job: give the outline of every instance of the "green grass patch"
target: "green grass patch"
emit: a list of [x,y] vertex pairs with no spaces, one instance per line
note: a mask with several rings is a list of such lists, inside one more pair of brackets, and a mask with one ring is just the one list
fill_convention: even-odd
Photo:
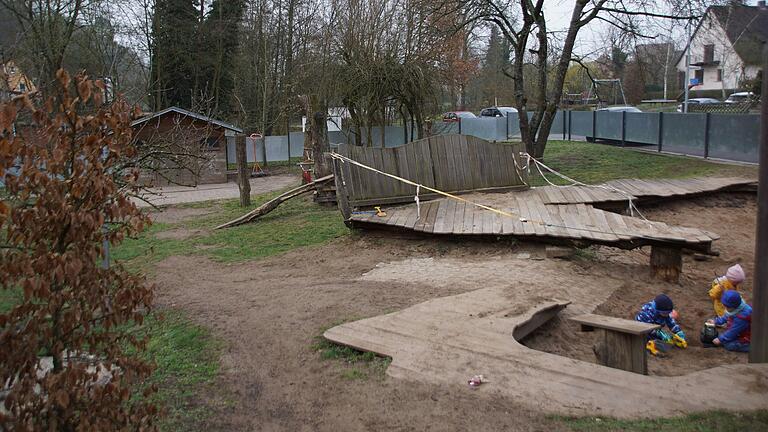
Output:
[[[252,206],[241,209],[237,199],[190,204],[186,207],[213,209],[211,214],[192,218],[173,224],[156,223],[135,239],[128,239],[113,250],[113,258],[124,263],[133,270],[149,272],[152,264],[173,255],[204,255],[221,262],[235,262],[269,257],[301,247],[322,244],[351,233],[345,225],[338,209],[322,207],[314,203],[307,197],[290,200],[255,222],[236,227],[214,231],[215,226],[233,219],[262,204],[281,192],[254,196]],[[158,238],[158,233],[174,229],[189,230],[201,231],[187,239]]]
[[592,417],[588,418],[569,418],[563,419],[564,423],[575,431],[622,431],[645,432],[703,432],[736,431],[760,431],[768,430],[768,411],[759,411],[747,413],[736,413],[716,411],[707,412],[672,418],[658,419],[623,420],[599,418]]
[[148,334],[149,338],[146,351],[142,354],[145,359],[154,363],[156,368],[151,377],[146,381],[145,385],[157,385],[159,392],[152,397],[166,408],[166,414],[161,423],[161,430],[189,430],[207,416],[208,410],[201,404],[195,404],[196,397],[204,386],[212,384],[219,371],[219,353],[223,344],[212,336],[207,328],[192,323],[182,311],[167,309],[159,313],[153,313],[148,317],[142,330]]
[[361,351],[348,346],[337,344],[326,339],[322,335],[327,329],[343,322],[339,322],[321,330],[320,335],[316,337],[311,347],[313,351],[318,352],[321,359],[340,362],[346,366],[344,370],[340,374],[342,378],[352,380],[365,380],[370,378],[383,379],[386,370],[392,360],[390,357],[380,356],[372,352]]
[[[548,141],[543,162],[553,169],[579,181],[590,184],[600,183],[615,179],[630,178],[680,178],[704,176],[724,176],[757,175],[756,167],[724,164],[695,158],[642,152],[609,145],[577,141]],[[546,184],[535,169],[531,173],[534,185]],[[567,184],[567,182],[549,173],[546,177],[555,184]]]

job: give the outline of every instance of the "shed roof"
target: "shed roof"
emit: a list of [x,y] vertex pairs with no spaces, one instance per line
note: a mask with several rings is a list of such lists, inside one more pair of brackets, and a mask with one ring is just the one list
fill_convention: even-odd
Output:
[[242,133],[243,130],[229,123],[219,120],[217,120],[201,114],[192,112],[175,106],[173,106],[157,112],[138,119],[132,122],[131,125],[133,127],[148,121],[154,118],[157,118],[169,113],[174,112],[181,115],[191,117],[195,119],[213,124],[238,133]]

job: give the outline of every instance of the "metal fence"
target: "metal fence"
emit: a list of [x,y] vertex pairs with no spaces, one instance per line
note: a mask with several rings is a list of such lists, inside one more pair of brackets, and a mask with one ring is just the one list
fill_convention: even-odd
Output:
[[[760,125],[759,114],[675,113],[643,113],[596,111],[557,111],[548,139],[571,139],[606,140],[622,145],[641,146],[654,146],[658,151],[754,163],[758,160]],[[437,122],[432,125],[432,135],[457,134],[473,136],[490,141],[503,141],[520,138],[519,115],[514,113],[506,117],[482,117],[454,122]],[[267,162],[282,161],[303,156],[304,134],[300,132],[293,132],[288,136],[269,136],[264,139],[247,139],[247,154],[249,163],[255,161],[264,162],[264,146],[266,141],[266,158]],[[370,147],[389,148],[401,146],[407,142],[404,128],[400,126],[385,126],[383,133],[380,127],[372,127]],[[328,132],[328,140],[332,147],[356,142],[354,131]],[[235,149],[234,138],[230,137],[227,144],[227,163],[235,163]],[[368,131],[364,128],[360,133],[363,144],[368,145]],[[414,135],[409,130],[408,139]]]
[[744,162],[758,163],[758,157],[760,130],[760,118],[758,114],[675,113],[587,112],[567,111],[566,116],[566,131],[563,135],[564,139],[608,140],[623,145],[636,145],[653,146],[657,151]]

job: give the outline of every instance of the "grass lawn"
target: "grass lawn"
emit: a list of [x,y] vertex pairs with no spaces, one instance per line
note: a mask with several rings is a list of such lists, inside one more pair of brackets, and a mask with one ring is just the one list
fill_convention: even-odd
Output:
[[[212,230],[215,226],[233,219],[258,206],[279,194],[279,192],[252,197],[252,206],[247,209],[239,207],[238,199],[231,200],[190,204],[186,207],[211,209],[212,213],[172,224],[164,223],[155,223],[137,238],[127,240],[113,251],[113,258],[136,270],[151,271],[151,264],[173,255],[203,255],[222,262],[246,261],[279,254],[299,247],[319,244],[349,234],[338,209],[321,207],[306,199],[298,198],[287,202],[254,223],[221,230]],[[185,238],[157,238],[158,233],[173,230],[194,231],[195,235]]]
[[[736,165],[711,162],[703,159],[638,151],[604,144],[591,143],[580,141],[549,141],[546,148],[543,162],[551,168],[584,183],[593,184],[621,178],[680,178],[702,176],[719,176],[723,177],[746,176],[757,177],[757,166]],[[531,174],[535,185],[545,184],[537,172]],[[551,174],[547,176],[555,184],[566,184],[566,182]]]

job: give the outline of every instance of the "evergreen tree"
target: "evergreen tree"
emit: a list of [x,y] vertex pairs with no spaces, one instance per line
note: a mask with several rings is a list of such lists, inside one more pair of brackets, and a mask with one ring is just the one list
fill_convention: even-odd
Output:
[[202,81],[211,102],[211,107],[213,111],[221,113],[226,117],[231,108],[234,83],[235,60],[238,54],[240,21],[244,10],[244,0],[214,0],[204,22],[203,29],[203,39],[205,43],[200,52],[205,54],[202,59]]
[[499,29],[496,25],[492,25],[482,75],[484,83],[483,90],[483,97],[487,104],[494,104],[494,100],[498,99],[499,104],[510,103],[512,99],[507,79],[505,79],[504,71],[509,69],[510,63],[510,46],[508,41],[500,35]]
[[154,110],[158,110],[171,106],[177,106],[185,108],[192,108],[193,101],[197,96],[195,92],[196,75],[198,55],[197,48],[199,22],[198,17],[197,2],[190,0],[156,0],[152,30],[154,47],[151,68],[151,78]]

